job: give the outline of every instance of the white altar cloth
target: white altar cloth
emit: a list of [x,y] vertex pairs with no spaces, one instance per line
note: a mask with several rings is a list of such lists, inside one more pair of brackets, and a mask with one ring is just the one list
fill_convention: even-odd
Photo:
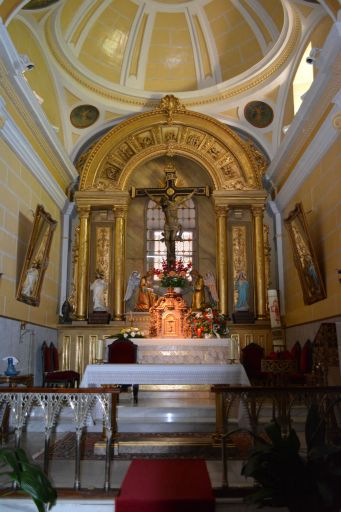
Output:
[[[196,364],[226,364],[232,359],[239,360],[239,348],[231,338],[215,338],[205,339],[187,338],[183,339],[179,338],[130,338],[137,346],[137,362],[144,364],[185,364],[189,365]],[[106,347],[113,342],[116,338],[107,338],[105,341]],[[107,360],[107,353],[105,358]]]
[[199,384],[208,385],[219,384],[242,385],[249,386],[250,383],[243,366],[240,364],[231,364],[227,365],[217,364],[199,364],[189,365],[181,364],[177,365],[161,364],[94,364],[87,365],[81,382],[80,387],[98,387],[104,384],[127,384],[164,385],[192,385]]

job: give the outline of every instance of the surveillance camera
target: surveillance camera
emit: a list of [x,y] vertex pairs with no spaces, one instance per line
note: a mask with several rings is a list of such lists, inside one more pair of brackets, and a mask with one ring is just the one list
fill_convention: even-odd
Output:
[[312,48],[307,58],[306,57],[306,62],[309,64],[313,64],[317,59],[321,50],[318,48]]

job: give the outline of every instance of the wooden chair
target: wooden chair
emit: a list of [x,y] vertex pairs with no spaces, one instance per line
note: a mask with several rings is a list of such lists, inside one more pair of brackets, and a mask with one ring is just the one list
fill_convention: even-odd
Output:
[[41,347],[43,376],[43,387],[53,387],[58,386],[74,388],[75,387],[79,387],[80,378],[80,374],[72,370],[59,370],[59,361],[57,349],[51,341],[49,347],[45,341],[44,342]]
[[252,385],[260,385],[264,384],[264,376],[261,369],[261,362],[264,357],[264,349],[259,345],[253,342],[241,349],[241,362],[244,367],[248,377]]
[[[108,346],[108,363],[113,364],[133,364],[137,363],[137,345],[133,343],[130,339],[117,339]],[[139,388],[137,384],[132,384],[133,394],[134,403],[138,404],[138,390]],[[124,389],[124,385],[120,385],[120,390]]]

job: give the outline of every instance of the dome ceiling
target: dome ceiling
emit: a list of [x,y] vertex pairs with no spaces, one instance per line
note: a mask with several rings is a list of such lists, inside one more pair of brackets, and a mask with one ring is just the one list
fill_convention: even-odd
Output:
[[278,41],[283,29],[285,17],[282,2],[267,0],[238,1],[230,0],[193,0],[189,1],[173,0],[99,0],[92,2],[85,0],[56,3],[48,25],[47,43],[57,59],[99,85],[111,89],[119,86],[151,92],[182,92],[200,90],[232,79],[248,71],[262,61]]

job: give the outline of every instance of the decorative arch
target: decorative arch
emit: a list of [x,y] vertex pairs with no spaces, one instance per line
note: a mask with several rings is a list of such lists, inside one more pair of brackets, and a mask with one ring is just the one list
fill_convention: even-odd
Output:
[[79,191],[127,191],[129,178],[134,169],[145,162],[160,156],[181,156],[194,160],[205,167],[212,179],[215,190],[258,190],[263,188],[261,179],[267,163],[266,159],[252,143],[246,143],[232,130],[218,121],[206,115],[187,110],[174,95],[167,95],[161,101],[159,106],[152,111],[135,116],[114,127],[97,142],[88,155],[81,174]]

